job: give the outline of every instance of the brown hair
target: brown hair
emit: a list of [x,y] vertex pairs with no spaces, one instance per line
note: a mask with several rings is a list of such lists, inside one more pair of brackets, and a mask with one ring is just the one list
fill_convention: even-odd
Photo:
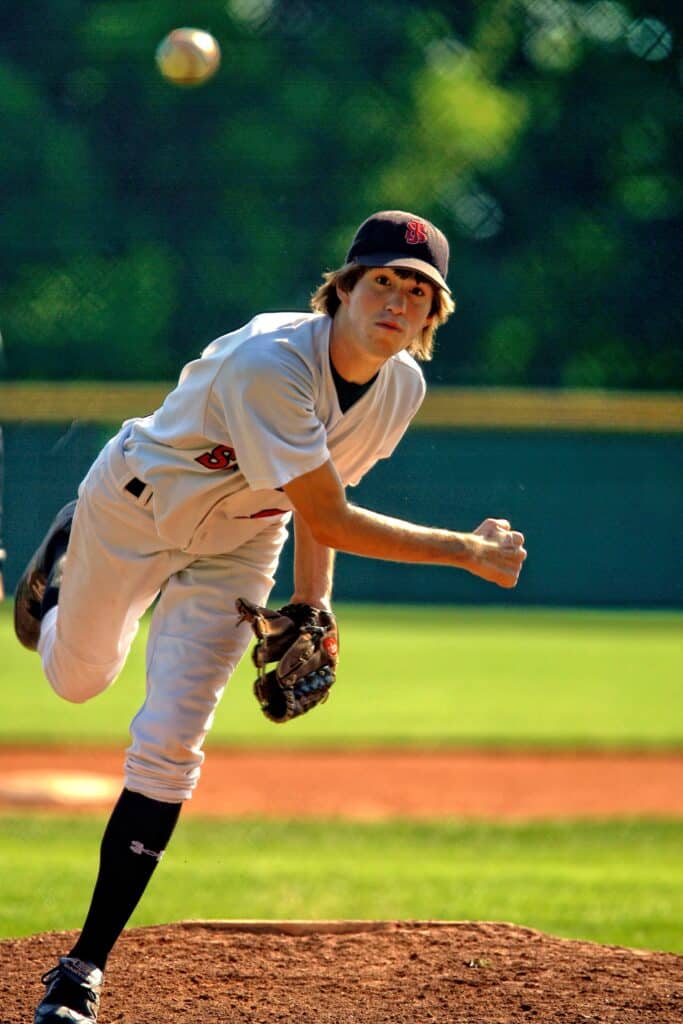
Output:
[[[427,361],[432,358],[435,334],[438,327],[444,323],[455,309],[455,302],[447,292],[435,285],[425,276],[416,271],[400,268],[392,268],[399,277],[413,277],[419,283],[432,284],[434,294],[430,314],[431,320],[408,348],[408,352],[418,360]],[[323,282],[311,296],[310,307],[314,312],[321,313],[334,317],[341,303],[337,291],[337,287],[346,292],[351,292],[357,283],[370,268],[351,263],[323,274]]]

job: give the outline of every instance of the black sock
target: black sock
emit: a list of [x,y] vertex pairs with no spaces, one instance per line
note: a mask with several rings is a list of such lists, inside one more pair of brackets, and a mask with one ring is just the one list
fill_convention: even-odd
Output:
[[110,952],[138,903],[175,827],[182,804],[160,802],[124,788],[113,811],[102,840],[100,855],[100,868],[88,914],[80,936],[69,955],[91,962],[103,970]]

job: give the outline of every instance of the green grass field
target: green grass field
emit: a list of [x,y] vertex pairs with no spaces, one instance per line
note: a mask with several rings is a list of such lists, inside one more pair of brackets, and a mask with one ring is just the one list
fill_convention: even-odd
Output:
[[[338,681],[325,708],[281,728],[263,719],[250,690],[254,672],[249,659],[242,660],[219,709],[209,743],[248,746],[338,746],[361,745],[650,748],[683,748],[682,615],[677,613],[576,611],[529,609],[380,606],[340,606],[341,658]],[[72,706],[57,698],[43,679],[37,656],[21,649],[13,638],[9,603],[0,610],[0,663],[5,684],[0,689],[0,743],[59,742],[125,744],[129,721],[142,700],[144,689],[144,626],[119,680],[109,691],[86,705]]]
[[[683,871],[683,824],[674,822],[560,823],[509,825],[438,823],[380,823],[217,821],[186,818],[181,824],[131,926],[192,918],[351,918],[499,920],[535,927],[557,935],[683,953]],[[0,875],[3,879],[3,897],[0,903],[0,936],[14,936],[80,927],[89,897],[104,818],[0,817]]]
[[[505,920],[570,937],[683,952],[683,822],[540,823],[531,825],[463,824],[456,823],[220,822],[189,818],[181,822],[168,854],[130,925],[203,917],[328,918],[419,918]],[[683,694],[681,679],[681,614],[661,613],[348,606],[340,608],[342,655],[339,677],[327,706],[283,728],[267,723],[251,695],[252,668],[245,659],[221,705],[209,744],[259,747],[350,746],[683,749]],[[79,927],[90,895],[104,816],[5,815],[0,815],[0,937]],[[126,744],[128,724],[143,693],[144,627],[120,680],[105,694],[82,707],[56,699],[43,679],[37,657],[22,650],[12,636],[10,605],[0,607],[0,743]]]

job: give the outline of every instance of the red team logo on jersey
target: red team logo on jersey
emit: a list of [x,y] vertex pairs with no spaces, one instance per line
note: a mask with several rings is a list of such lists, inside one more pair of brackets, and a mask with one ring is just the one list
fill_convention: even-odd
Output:
[[[211,470],[222,470],[228,472],[233,472],[239,469],[235,451],[232,447],[220,444],[194,459],[205,468]],[[249,515],[240,515],[234,517],[237,519],[257,519],[286,514],[287,510],[276,508],[265,508]]]
[[195,460],[206,469],[215,470],[223,470],[229,472],[235,471],[239,468],[236,459],[235,450],[231,447],[223,445],[217,445],[210,451],[198,456]]
[[427,242],[426,225],[422,222],[417,220],[413,220],[408,222],[406,227],[405,240],[407,244],[418,244]]

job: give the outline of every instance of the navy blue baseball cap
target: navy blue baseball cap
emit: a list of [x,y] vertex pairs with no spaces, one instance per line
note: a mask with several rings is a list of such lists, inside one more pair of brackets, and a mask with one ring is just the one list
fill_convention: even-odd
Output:
[[370,216],[359,226],[347,255],[346,262],[368,267],[392,267],[416,271],[438,287],[451,294],[445,279],[448,271],[449,245],[443,233],[426,219],[405,211],[381,211]]

